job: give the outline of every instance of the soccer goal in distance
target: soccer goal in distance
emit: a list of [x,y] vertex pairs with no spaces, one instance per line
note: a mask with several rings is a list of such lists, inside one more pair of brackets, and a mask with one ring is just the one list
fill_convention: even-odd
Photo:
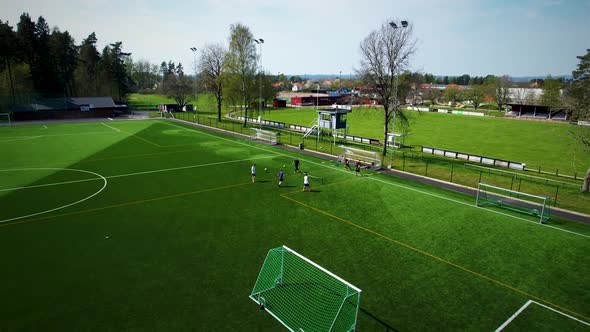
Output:
[[274,145],[276,145],[278,141],[277,138],[277,133],[272,131],[264,130],[257,128],[251,128],[249,129],[253,130],[251,137],[253,140],[257,140],[268,143]]
[[3,126],[12,126],[12,122],[10,113],[0,113],[0,127]]
[[550,218],[550,208],[551,202],[550,197],[544,197],[507,189],[482,183],[479,183],[477,192],[476,201],[476,206],[494,206],[538,217],[540,223],[546,223]]
[[354,163],[354,161],[359,161],[364,164],[374,169],[381,169],[382,165],[382,160],[378,152],[359,149],[346,146],[338,146],[344,151],[339,155],[339,159],[342,161],[346,159]]
[[355,331],[360,303],[361,290],[286,246],[269,250],[250,296],[262,309],[269,313],[290,331],[297,332],[317,332],[321,331],[348,332]]

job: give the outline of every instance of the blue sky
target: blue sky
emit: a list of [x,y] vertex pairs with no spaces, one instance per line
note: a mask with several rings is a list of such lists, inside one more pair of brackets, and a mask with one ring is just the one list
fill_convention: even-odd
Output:
[[227,43],[230,24],[239,22],[250,27],[255,37],[266,39],[262,49],[262,65],[267,72],[294,74],[350,74],[359,62],[359,45],[362,39],[381,24],[391,19],[408,20],[413,25],[418,44],[418,51],[411,62],[412,69],[439,75],[483,75],[487,74],[519,76],[571,74],[578,62],[576,56],[583,55],[590,46],[590,0],[487,1],[471,0],[420,1],[376,0],[363,1],[301,0],[184,0],[180,1],[142,0],[57,0],[45,1],[23,0],[0,0],[0,19],[15,25],[23,12],[27,12],[35,19],[40,15],[44,16],[50,25],[70,32],[78,43],[93,31],[97,33],[100,48],[109,42],[122,41],[125,51],[133,53],[134,60],[145,59],[157,64],[164,60],[181,61],[187,71],[192,70],[193,56],[189,48],[193,46],[201,48],[208,43]]

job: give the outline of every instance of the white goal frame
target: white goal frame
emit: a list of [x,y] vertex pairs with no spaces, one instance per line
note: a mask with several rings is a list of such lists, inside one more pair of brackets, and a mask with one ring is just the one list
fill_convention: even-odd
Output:
[[[5,125],[10,127],[12,126],[12,122],[11,115],[10,113],[0,113],[0,126],[1,126]],[[6,122],[1,121],[1,119],[5,116],[8,121]]]
[[382,160],[380,157],[379,152],[373,151],[364,150],[341,145],[340,148],[344,150],[339,156],[340,161],[347,159],[350,161],[359,161],[366,165],[370,165],[371,168],[376,169],[382,169]]
[[[546,223],[550,218],[550,211],[551,199],[547,196],[540,196],[517,191],[499,187],[483,183],[478,184],[476,199],[476,206],[494,206],[539,217],[539,223]],[[488,197],[488,193],[490,193],[492,197]]]
[[261,141],[274,145],[278,144],[277,132],[270,131],[257,128],[251,128],[249,129],[253,130],[251,137],[253,140],[257,140]]

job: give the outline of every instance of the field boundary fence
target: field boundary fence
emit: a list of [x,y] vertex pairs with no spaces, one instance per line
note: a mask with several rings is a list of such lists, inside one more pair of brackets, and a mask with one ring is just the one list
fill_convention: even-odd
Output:
[[[383,165],[391,164],[393,169],[399,170],[473,188],[477,188],[478,183],[483,182],[508,189],[521,191],[535,195],[551,197],[553,206],[574,211],[590,214],[590,195],[580,194],[580,184],[554,180],[540,176],[533,176],[516,171],[511,174],[507,169],[503,170],[493,166],[489,167],[476,165],[483,169],[470,166],[466,166],[465,159],[451,158],[435,154],[427,154],[403,148],[394,150],[390,149],[383,158]],[[289,125],[285,124],[285,128],[261,125],[266,129],[278,131],[277,143],[327,154],[336,157],[343,152],[339,145],[343,145],[356,147],[371,151],[381,152],[383,146],[372,144],[367,144],[362,141],[350,141],[338,136],[335,143],[332,135],[313,135],[303,138],[303,131],[299,132],[290,130]],[[255,122],[248,122],[248,127],[244,126],[243,121],[232,118],[218,121],[216,117],[200,115],[195,113],[181,112],[175,114],[177,119],[238,133],[249,136],[251,127]]]

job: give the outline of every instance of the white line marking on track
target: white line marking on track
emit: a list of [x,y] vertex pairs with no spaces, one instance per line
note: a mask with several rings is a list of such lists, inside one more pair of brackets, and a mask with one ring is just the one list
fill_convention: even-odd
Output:
[[590,326],[590,323],[583,321],[570,315],[564,313],[560,311],[543,304],[533,300],[530,300],[534,303],[540,306],[555,312],[560,314],[564,316],[574,320],[585,325]]
[[18,136],[6,137],[0,138],[1,139],[19,139],[24,137],[29,138],[37,138],[50,137],[71,136],[85,135],[100,134],[111,134],[114,132],[111,130],[107,131],[93,132],[78,133],[58,134],[41,135],[35,136]]
[[15,138],[10,138],[6,139],[0,138],[0,143],[3,142],[9,142],[18,141],[29,140],[43,137],[41,136],[21,136],[23,137]]
[[[252,158],[247,159],[235,160],[193,165],[164,169],[155,170],[132,173],[123,174],[107,176],[104,176],[104,178],[108,179],[132,176],[149,174],[163,172],[181,170],[186,169],[220,165],[225,164],[236,163],[255,160],[271,158],[275,156],[266,156],[262,157]],[[0,189],[0,192],[12,191],[45,187],[67,184],[79,183],[99,180],[99,178],[92,178],[88,179],[85,179],[68,181],[36,185],[18,187],[10,188]],[[4,170],[0,170],[0,172],[16,171],[25,169],[6,169]],[[47,168],[30,168],[33,169],[49,169]]]
[[103,125],[118,132],[120,132],[122,131],[116,128],[111,126],[104,123],[100,123]]
[[567,314],[560,311],[538,302],[533,300],[528,300],[525,304],[518,309],[514,314],[499,327],[495,330],[495,332],[499,332],[501,331],[507,326],[521,313],[531,304],[535,304],[559,314],[576,321],[585,325],[590,326],[590,323],[584,321]]
[[[394,183],[382,180],[375,177],[368,177],[368,180],[380,182],[389,185],[420,193],[466,206],[483,210],[515,219],[528,222],[538,226],[546,227],[567,233],[587,238],[590,238],[590,235],[587,235],[575,232],[549,225],[529,220],[497,211],[486,208],[478,207],[472,204],[450,198],[427,192],[417,189]],[[228,141],[233,143],[242,145],[279,155],[292,158],[292,156],[257,146],[248,144],[241,142],[218,136],[207,133],[193,130],[196,127],[190,128],[181,126],[162,120],[157,120],[158,122],[204,135]],[[334,169],[333,167],[323,164],[300,158],[302,160],[326,168]],[[339,172],[350,174],[348,171],[340,169],[335,170]]]
[[528,300],[525,304],[518,309],[514,314],[499,327],[494,331],[497,332],[501,331],[513,320],[533,302],[532,300]]
[[[55,208],[35,213],[17,217],[1,220],[0,219],[0,224],[3,223],[26,218],[35,216],[63,209],[83,202],[97,195],[103,191],[106,187],[108,182],[106,178],[99,174],[91,171],[77,169],[59,168],[25,168],[21,169],[12,169],[12,171],[40,170],[55,170],[59,171],[62,170],[74,171],[92,174],[98,177],[92,180],[103,180],[103,186],[97,191],[91,195],[77,201]],[[9,171],[7,170],[1,170],[4,171]]]

